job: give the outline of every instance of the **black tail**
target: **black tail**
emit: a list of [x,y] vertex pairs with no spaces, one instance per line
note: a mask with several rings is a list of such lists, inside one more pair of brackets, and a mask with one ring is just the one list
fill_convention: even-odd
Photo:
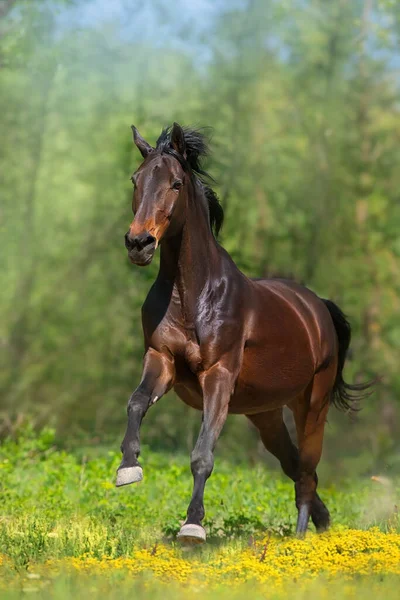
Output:
[[352,405],[356,402],[361,400],[370,394],[367,391],[376,381],[351,385],[345,382],[343,378],[343,370],[351,339],[351,327],[345,315],[336,304],[329,300],[322,299],[329,311],[332,318],[337,335],[339,344],[338,355],[338,364],[337,373],[332,393],[331,401],[337,408],[347,412],[356,410],[358,409]]

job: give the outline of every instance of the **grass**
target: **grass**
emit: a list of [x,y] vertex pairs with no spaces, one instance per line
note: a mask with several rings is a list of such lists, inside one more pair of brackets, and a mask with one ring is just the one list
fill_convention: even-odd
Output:
[[0,598],[14,598],[27,595],[63,600],[72,596],[92,598],[139,598],[243,597],[251,592],[252,598],[321,597],[335,593],[337,597],[393,598],[399,585],[400,565],[400,529],[395,504],[400,482],[345,481],[320,491],[330,510],[334,526],[332,533],[320,537],[310,533],[304,542],[293,538],[296,516],[292,483],[261,465],[251,466],[216,460],[215,470],[208,483],[205,498],[208,545],[187,553],[176,545],[175,536],[185,515],[192,484],[188,457],[165,455],[144,450],[142,454],[145,480],[139,485],[118,489],[114,487],[115,471],[119,463],[119,453],[101,447],[84,452],[65,452],[55,448],[53,433],[46,430],[38,437],[29,430],[16,443],[8,439],[0,448],[0,482],[1,504],[0,531]]

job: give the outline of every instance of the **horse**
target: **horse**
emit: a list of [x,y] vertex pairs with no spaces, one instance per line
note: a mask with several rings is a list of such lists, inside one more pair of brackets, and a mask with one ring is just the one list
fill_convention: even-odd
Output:
[[[139,266],[150,265],[158,245],[160,249],[159,272],[142,307],[142,320],[145,349],[141,381],[129,399],[127,428],[121,447],[122,461],[117,471],[116,486],[122,486],[141,481],[144,473],[138,459],[140,452],[139,429],[148,409],[172,388],[184,403],[202,412],[202,422],[198,438],[191,456],[193,491],[186,517],[177,537],[182,543],[197,544],[207,540],[202,523],[205,514],[203,498],[206,482],[213,470],[215,446],[228,414],[243,414],[254,424],[266,449],[278,459],[285,474],[294,481],[296,506],[298,511],[296,531],[299,536],[305,535],[310,516],[318,532],[326,531],[330,524],[330,514],[317,492],[318,479],[316,471],[321,455],[326,417],[331,403],[347,411],[371,384],[349,385],[342,374],[351,336],[350,324],[338,306],[293,281],[277,278],[252,280],[243,274],[217,240],[223,221],[223,208],[209,183],[211,179],[202,167],[202,158],[208,155],[208,144],[202,131],[174,125],[163,130],[154,148],[132,127],[134,142],[144,160],[131,178],[134,187],[132,205],[134,218],[124,239],[130,262]],[[293,444],[283,419],[284,405],[292,411],[296,425],[298,448]]]

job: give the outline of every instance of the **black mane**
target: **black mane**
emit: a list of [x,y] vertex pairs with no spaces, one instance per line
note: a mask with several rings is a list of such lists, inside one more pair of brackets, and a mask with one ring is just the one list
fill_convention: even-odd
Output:
[[215,192],[204,180],[209,180],[214,181],[210,175],[201,167],[201,159],[209,155],[209,149],[203,132],[198,129],[183,128],[186,150],[186,159],[174,150],[171,144],[171,127],[168,127],[163,130],[156,143],[156,149],[162,153],[168,153],[175,157],[180,163],[185,171],[193,173],[201,184],[206,198],[208,202],[210,222],[211,228],[217,236],[222,226],[224,217],[223,209]]

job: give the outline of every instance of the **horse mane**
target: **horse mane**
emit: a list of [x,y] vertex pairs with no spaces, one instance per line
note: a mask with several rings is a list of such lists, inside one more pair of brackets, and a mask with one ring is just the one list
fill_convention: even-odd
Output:
[[170,154],[178,160],[185,171],[193,173],[201,185],[208,204],[211,229],[217,237],[222,227],[224,216],[224,212],[217,195],[210,185],[206,181],[215,181],[202,167],[201,160],[209,155],[209,150],[204,131],[205,128],[197,129],[192,129],[187,127],[183,127],[186,150],[186,158],[175,151],[171,144],[171,126],[164,128],[156,143],[156,150],[161,152]]

